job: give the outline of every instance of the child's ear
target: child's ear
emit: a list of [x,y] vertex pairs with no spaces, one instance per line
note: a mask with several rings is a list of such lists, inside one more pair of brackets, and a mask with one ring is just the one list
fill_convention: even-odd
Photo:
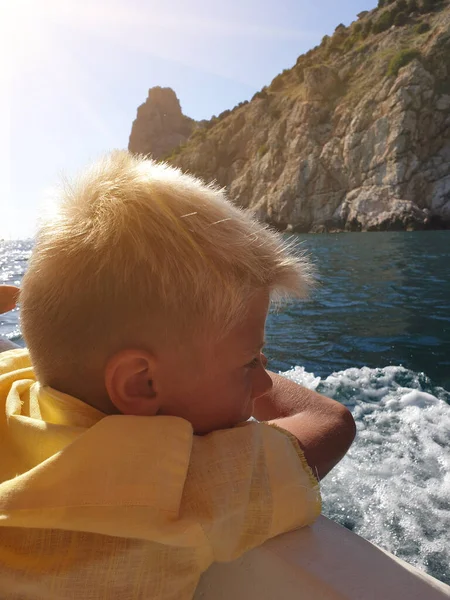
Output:
[[18,297],[20,291],[18,287],[14,286],[6,285],[2,285],[0,288],[0,314],[5,313],[15,308]]
[[105,370],[105,386],[112,404],[123,414],[127,415],[146,416],[156,415],[159,409],[159,400],[154,383],[155,359],[150,353],[141,350],[127,349],[117,353],[108,360]]

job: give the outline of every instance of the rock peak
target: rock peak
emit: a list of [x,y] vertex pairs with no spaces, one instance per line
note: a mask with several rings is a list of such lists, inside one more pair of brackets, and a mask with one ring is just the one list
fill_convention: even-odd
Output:
[[133,124],[129,142],[129,151],[136,153],[151,155],[154,159],[159,159],[168,154],[174,148],[185,142],[192,132],[195,122],[190,118],[183,115],[179,100],[175,92],[169,87],[164,88],[157,86],[149,89],[147,100],[137,109],[137,116]]

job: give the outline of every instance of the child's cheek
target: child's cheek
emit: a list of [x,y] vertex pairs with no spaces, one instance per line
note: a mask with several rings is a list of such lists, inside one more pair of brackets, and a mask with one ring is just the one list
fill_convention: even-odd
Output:
[[253,380],[252,374],[252,370],[250,369],[246,369],[246,374],[243,380],[242,393],[242,400],[245,401],[251,396]]

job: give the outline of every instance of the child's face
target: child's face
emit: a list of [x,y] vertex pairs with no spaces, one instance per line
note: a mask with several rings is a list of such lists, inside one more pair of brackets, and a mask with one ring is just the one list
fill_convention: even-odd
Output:
[[267,293],[261,293],[250,304],[249,316],[244,323],[234,328],[231,333],[219,342],[194,342],[192,347],[179,349],[171,358],[167,357],[160,366],[160,414],[179,416],[190,421],[196,433],[201,434],[220,429],[232,427],[240,422],[246,421],[252,414],[254,400],[271,390],[272,382],[261,361],[261,351],[264,340],[265,322],[268,310],[269,298]]

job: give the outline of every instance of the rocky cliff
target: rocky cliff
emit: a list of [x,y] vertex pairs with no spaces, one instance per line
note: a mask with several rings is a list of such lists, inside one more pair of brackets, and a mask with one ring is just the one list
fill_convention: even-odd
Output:
[[146,102],[138,108],[136,119],[133,124],[129,142],[129,150],[136,153],[151,155],[157,160],[181,144],[185,143],[194,129],[195,121],[183,115],[179,101],[174,91],[169,88],[154,87],[149,90]]
[[[381,0],[377,9],[359,14],[358,20],[348,27],[338,26],[333,36],[325,36],[320,46],[299,57],[295,66],[279,75],[248,103],[244,103],[194,130],[186,142],[179,145],[165,158],[182,168],[227,187],[230,197],[238,204],[252,209],[262,219],[279,228],[305,232],[310,231],[413,229],[450,226],[450,0]],[[139,123],[139,115],[133,129],[145,134],[145,122]]]

